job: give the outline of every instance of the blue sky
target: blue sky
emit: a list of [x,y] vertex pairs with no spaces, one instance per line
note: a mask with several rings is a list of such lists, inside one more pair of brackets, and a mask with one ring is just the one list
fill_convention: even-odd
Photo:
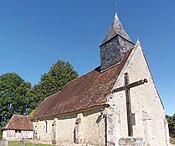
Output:
[[174,45],[175,39],[175,8],[174,10],[175,0],[141,0],[117,0],[117,6],[115,6],[115,0],[90,0],[88,1],[82,0],[13,0],[0,0],[0,74],[11,72],[14,72],[20,75],[25,81],[30,81],[34,86],[40,79],[41,75],[47,72],[53,63],[60,59],[70,62],[80,75],[84,74],[96,67],[100,65],[99,50],[99,45],[101,44],[107,33],[114,17],[116,11],[125,29],[135,43],[138,37],[141,42],[156,84],[158,90],[164,104],[165,108],[167,114],[172,115],[175,111],[175,86],[174,82],[175,68],[175,49]]

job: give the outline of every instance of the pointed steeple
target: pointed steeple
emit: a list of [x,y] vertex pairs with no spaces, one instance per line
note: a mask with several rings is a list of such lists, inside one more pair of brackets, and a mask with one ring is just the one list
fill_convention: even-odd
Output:
[[116,13],[112,24],[107,35],[102,44],[103,44],[111,39],[115,36],[118,35],[122,37],[131,42],[132,42],[132,41],[128,35],[123,28],[118,16],[117,13]]
[[129,49],[134,47],[134,42],[133,44],[130,38],[123,28],[121,23],[117,15],[117,13],[114,18],[114,20],[111,27],[110,27],[109,31],[102,44],[100,47],[100,53],[101,67],[101,71],[103,71],[107,70],[107,69],[112,67],[117,64],[121,62],[124,53],[129,50]]

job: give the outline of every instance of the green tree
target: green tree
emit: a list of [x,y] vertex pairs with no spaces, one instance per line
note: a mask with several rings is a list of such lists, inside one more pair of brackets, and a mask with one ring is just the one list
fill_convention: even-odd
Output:
[[30,111],[29,100],[30,96],[29,92],[31,87],[31,84],[27,82],[26,82],[19,76],[15,73],[7,73],[0,76],[0,112],[0,126],[2,126],[10,119],[13,114],[28,114]]
[[169,132],[171,137],[175,137],[175,114],[172,115],[174,116],[170,116],[166,115],[166,120],[167,118],[169,128]]
[[64,86],[65,85],[69,82],[78,77],[78,76],[77,72],[73,69],[72,65],[67,62],[62,61],[58,60],[55,64],[52,65],[48,73],[45,74],[41,76],[41,80],[38,84],[34,86],[32,91],[31,92],[32,96],[31,101],[32,104],[33,102],[32,109],[35,109],[39,103],[47,97],[61,90]]

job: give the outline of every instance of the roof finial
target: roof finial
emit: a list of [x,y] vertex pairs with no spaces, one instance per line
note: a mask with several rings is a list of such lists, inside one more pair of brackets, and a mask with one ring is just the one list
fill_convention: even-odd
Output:
[[115,0],[115,16],[117,16],[117,0]]
[[135,45],[136,49],[138,46],[142,46],[141,45],[139,38],[137,38],[137,41]]
[[119,19],[118,16],[117,11],[115,14],[115,19]]

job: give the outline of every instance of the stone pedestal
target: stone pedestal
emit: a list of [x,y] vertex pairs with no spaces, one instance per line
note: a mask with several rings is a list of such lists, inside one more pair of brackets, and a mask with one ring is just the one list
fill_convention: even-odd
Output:
[[144,143],[143,138],[120,138],[119,141],[119,146],[144,146]]

